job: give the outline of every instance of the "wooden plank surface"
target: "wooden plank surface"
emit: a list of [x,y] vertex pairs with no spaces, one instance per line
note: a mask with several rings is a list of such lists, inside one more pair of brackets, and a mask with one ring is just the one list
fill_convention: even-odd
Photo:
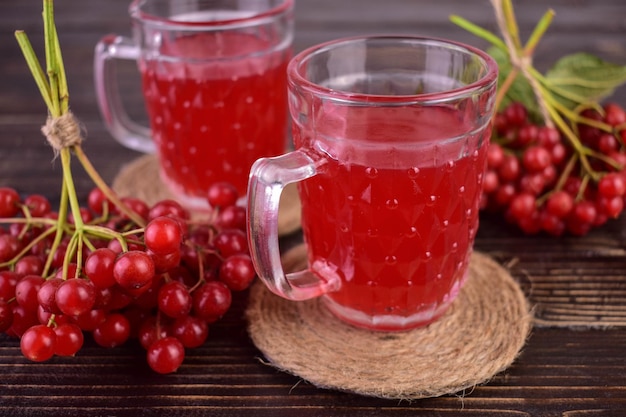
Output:
[[[626,415],[626,330],[619,325],[601,329],[585,326],[574,330],[556,323],[535,327],[522,354],[513,366],[485,385],[464,393],[413,402],[382,400],[316,388],[296,377],[278,371],[262,363],[260,353],[247,337],[243,315],[246,299],[242,293],[225,319],[211,328],[210,340],[202,347],[190,351],[180,373],[161,377],[149,371],[139,348],[133,344],[107,351],[90,341],[75,359],[56,359],[40,365],[22,359],[17,341],[0,336],[0,416],[33,416],[386,416],[613,417]],[[501,220],[483,216],[476,247],[509,267],[539,308],[565,309],[577,319],[585,315],[585,304],[608,303],[610,320],[624,320],[626,305],[626,219],[620,218],[582,238],[525,237],[507,227]],[[53,200],[59,197],[61,168],[38,130],[45,120],[45,109],[13,38],[14,29],[25,29],[41,53],[40,0],[0,1],[0,186],[10,185],[25,193],[44,193]],[[332,38],[367,33],[412,33],[450,38],[483,47],[484,43],[451,24],[447,17],[454,12],[494,30],[493,17],[488,1],[426,0],[297,0],[295,46],[297,50]],[[111,181],[121,166],[139,156],[114,142],[104,128],[97,110],[92,81],[92,51],[98,39],[106,33],[129,34],[128,1],[56,0],[57,21],[68,70],[72,107],[87,131],[86,150],[106,180]],[[578,51],[588,51],[626,66],[626,3],[622,0],[554,0],[517,0],[521,31],[526,34],[549,5],[557,11],[553,26],[542,43],[535,62],[546,69],[558,55]],[[120,65],[120,84],[129,93],[128,106],[139,119],[144,116],[135,65]],[[591,300],[589,285],[608,282],[613,290],[601,294],[602,300]],[[83,199],[92,185],[81,172],[77,172],[79,193]],[[621,88],[614,99],[626,107],[626,90]],[[571,285],[563,291],[562,281]]]

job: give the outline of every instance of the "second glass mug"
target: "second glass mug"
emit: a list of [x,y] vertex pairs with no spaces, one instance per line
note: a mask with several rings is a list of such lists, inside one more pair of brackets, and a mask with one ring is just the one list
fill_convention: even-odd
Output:
[[[403,36],[374,36],[337,40],[300,52],[288,66],[289,98],[295,150],[280,157],[259,159],[252,167],[248,192],[248,227],[249,245],[257,273],[271,291],[290,300],[302,300],[320,296],[330,311],[347,323],[372,330],[397,331],[423,326],[441,317],[457,296],[468,275],[470,258],[478,225],[479,204],[494,107],[498,65],[482,50],[445,40]],[[286,275],[281,266],[277,232],[277,210],[283,186],[297,181],[302,205],[302,228],[308,252],[308,269]]]
[[[148,153],[158,152],[161,178],[179,202],[192,209],[209,209],[206,194],[209,186],[216,181],[226,181],[235,185],[241,196],[245,195],[249,170],[254,161],[263,156],[279,155],[287,149],[287,112],[286,67],[292,52],[293,26],[293,0],[272,0],[245,2],[234,0],[134,0],[129,7],[133,25],[133,38],[109,35],[100,40],[96,48],[94,67],[97,98],[105,124],[112,136],[128,148]],[[131,120],[123,106],[116,77],[115,59],[137,60],[142,77],[142,88],[150,123],[150,129]]]

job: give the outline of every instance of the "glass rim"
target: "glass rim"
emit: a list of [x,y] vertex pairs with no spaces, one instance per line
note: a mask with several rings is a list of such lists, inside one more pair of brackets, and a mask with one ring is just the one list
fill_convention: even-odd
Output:
[[[292,58],[287,69],[289,86],[294,85],[313,94],[335,102],[355,103],[369,103],[375,101],[377,105],[392,104],[396,105],[419,104],[431,104],[444,103],[462,99],[472,95],[489,89],[497,83],[498,75],[498,63],[488,54],[479,48],[456,41],[435,37],[407,35],[383,34],[381,35],[363,35],[336,39],[312,46],[301,51]],[[309,80],[302,73],[303,65],[316,55],[343,45],[371,40],[385,40],[383,39],[416,42],[426,45],[436,45],[466,53],[478,57],[483,63],[485,70],[485,74],[477,80],[461,87],[437,92],[405,95],[392,95],[357,93],[325,87]]]
[[129,7],[129,13],[132,18],[153,26],[165,28],[169,30],[216,30],[233,29],[245,27],[261,25],[267,23],[293,9],[295,0],[284,0],[279,4],[273,7],[244,16],[246,17],[219,20],[193,21],[174,20],[164,17],[145,12],[142,7],[150,0],[133,0]]

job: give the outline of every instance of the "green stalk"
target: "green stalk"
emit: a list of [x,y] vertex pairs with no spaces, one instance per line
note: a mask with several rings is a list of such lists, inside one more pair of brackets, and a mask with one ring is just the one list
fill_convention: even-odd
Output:
[[24,217],[26,227],[22,228],[22,229],[18,237],[18,239],[22,240],[30,228],[33,223],[33,220],[30,209],[25,205],[22,205],[22,213]]
[[48,109],[53,108],[51,93],[49,84],[47,83],[45,74],[35,55],[32,45],[25,32],[21,31],[16,31],[15,36],[29,68],[45,103]]
[[495,108],[498,109],[501,107],[501,104],[506,96],[507,93],[513,83],[519,74],[519,69],[513,66],[511,70],[505,80],[501,84],[498,89],[496,95],[495,104]]
[[[76,266],[75,277],[77,278],[81,276],[84,262],[83,262],[85,237],[84,234],[80,232],[76,234],[77,238],[77,245]],[[66,276],[65,266],[64,262],[64,276]],[[68,267],[69,265],[69,259],[68,261]]]
[[570,157],[567,163],[559,177],[557,182],[552,191],[544,194],[536,200],[536,205],[539,207],[543,205],[549,198],[553,193],[560,190],[564,187],[566,182],[574,168],[579,158],[579,154],[575,153]]
[[600,174],[592,168],[587,157],[589,152],[580,142],[578,138],[561,117],[557,111],[551,106],[546,106],[549,112],[551,117],[554,122],[569,141],[579,155],[581,164],[586,173],[587,173],[596,181],[600,179]]
[[69,91],[66,74],[59,41],[55,23],[54,22],[54,16],[52,6],[52,0],[45,0],[50,3],[50,7],[46,9],[50,15],[49,20],[51,23],[52,40],[54,43],[54,47],[56,70],[57,78],[58,76],[59,90],[60,110],[61,114],[66,114],[69,110]]
[[582,87],[591,88],[606,88],[612,86],[613,84],[612,82],[603,80],[586,80],[572,77],[568,78],[562,77],[558,79],[558,83],[554,82],[557,80],[552,80],[552,83],[557,85],[561,84],[566,85],[574,85]]
[[[68,279],[69,266],[71,263],[72,258],[78,249],[82,248],[82,233],[74,233],[71,238],[68,244],[63,262],[62,271],[62,276],[64,280]],[[81,263],[79,258],[77,261],[77,265]]]
[[582,179],[580,187],[576,197],[576,201],[581,201],[584,197],[585,192],[589,182],[590,178],[589,176],[583,176]]
[[538,23],[535,27],[528,40],[524,48],[524,55],[528,57],[532,56],[536,47],[543,36],[545,34],[551,23],[555,14],[555,12],[550,8],[542,17]]
[[[83,243],[88,249],[91,252],[95,251],[97,248],[93,243],[87,234],[86,233],[83,237]],[[86,228],[86,232],[89,231],[87,226]]]
[[59,101],[60,91],[60,86],[57,77],[58,73],[57,56],[55,49],[56,42],[54,41],[55,32],[52,28],[54,27],[53,10],[52,0],[44,0],[44,9],[43,13],[45,46],[46,68],[48,76],[48,81],[50,86],[52,101],[52,108],[49,109],[52,117],[58,117],[62,115]]
[[[573,123],[576,124],[576,123],[585,124],[589,126],[594,127],[602,131],[609,133],[613,132],[613,127],[604,122],[588,118],[583,116],[578,112],[571,110],[553,97],[553,95],[546,92],[545,96],[547,101],[560,113]],[[545,90],[550,90],[550,87],[544,86]]]
[[23,224],[27,225],[33,223],[34,223],[40,226],[49,226],[53,227],[57,225],[57,221],[53,219],[36,217],[31,217],[30,219],[21,217],[17,217],[15,218],[4,218],[0,219],[0,224],[8,224],[6,225],[15,224]]
[[90,235],[97,238],[112,239],[122,238],[124,233],[117,232],[107,227],[97,225],[93,224],[84,225],[84,229],[89,232]]
[[80,210],[80,205],[77,198],[76,191],[71,171],[71,154],[69,148],[63,148],[60,153],[61,157],[63,173],[63,178],[68,192],[68,196],[71,212],[74,218],[74,225],[78,231],[82,231],[84,227],[84,222],[83,222]]
[[67,187],[63,181],[61,191],[61,196],[59,206],[57,223],[56,227],[56,234],[44,267],[43,275],[47,276],[51,269],[54,254],[59,248],[65,232],[65,227],[67,224],[68,204]]
[[451,15],[450,18],[451,22],[473,34],[478,37],[483,39],[490,43],[494,46],[504,51],[507,51],[507,48],[504,42],[497,36],[491,32],[461,17],[457,15]]
[[[46,230],[39,235],[28,243],[21,251],[10,260],[0,264],[0,268],[8,267],[13,265],[20,259],[24,256],[28,254],[33,247],[39,243],[44,240],[50,235],[55,232],[55,228],[51,228]],[[15,221],[11,223],[16,223]]]
[[510,35],[514,45],[516,51],[521,51],[522,47],[519,34],[519,29],[516,20],[511,0],[502,0],[502,8],[506,24],[507,31]]
[[91,179],[99,189],[100,188],[110,202],[116,206],[119,210],[131,219],[135,223],[141,227],[145,227],[145,220],[132,210],[127,207],[111,189],[102,178],[83,151],[82,148],[78,146],[74,148],[75,156],[80,160],[81,164]]
[[[50,252],[44,267],[44,275],[48,274],[52,266],[53,255],[58,249],[65,235],[71,235],[71,243],[67,249],[66,256],[63,263],[63,277],[67,278],[69,263],[75,253],[78,257],[78,264],[82,262],[84,240],[89,243],[86,233],[118,239],[126,251],[127,245],[124,236],[116,232],[103,232],[103,228],[87,225],[83,222],[71,169],[72,151],[76,155],[84,168],[94,182],[105,194],[108,199],[133,221],[141,226],[145,226],[145,221],[126,206],[104,182],[85,155],[80,145],[75,145],[70,148],[64,148],[59,150],[62,165],[63,177],[58,218],[48,233],[56,233]],[[23,31],[16,31],[15,36],[21,49],[31,73],[47,106],[49,115],[53,119],[63,116],[69,112],[69,92],[66,74],[54,17],[53,0],[43,0],[43,13],[46,71],[42,68],[27,36]],[[69,230],[67,218],[70,211],[74,219],[74,228]]]
[[531,73],[537,80],[549,90],[553,93],[557,94],[567,99],[577,103],[582,103],[585,101],[583,97],[566,89],[560,87],[551,80],[548,79],[544,76],[540,72],[533,68]]

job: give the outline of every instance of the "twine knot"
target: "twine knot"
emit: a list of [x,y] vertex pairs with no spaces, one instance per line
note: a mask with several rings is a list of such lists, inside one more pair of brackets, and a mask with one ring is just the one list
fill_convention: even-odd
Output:
[[60,116],[56,117],[48,116],[46,123],[41,129],[48,142],[57,153],[63,149],[71,146],[80,145],[83,139],[81,133],[81,129],[78,121],[71,111],[68,112]]

